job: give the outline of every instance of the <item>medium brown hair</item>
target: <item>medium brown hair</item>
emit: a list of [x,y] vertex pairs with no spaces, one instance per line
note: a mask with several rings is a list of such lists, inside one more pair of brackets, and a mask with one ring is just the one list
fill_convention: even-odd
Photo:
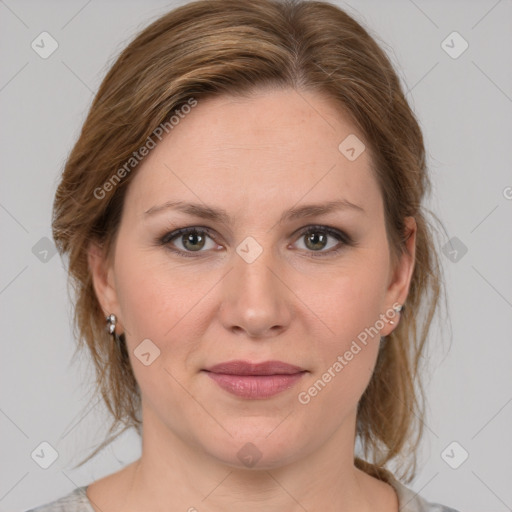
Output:
[[53,235],[60,253],[69,255],[69,278],[74,287],[75,325],[79,348],[88,347],[97,372],[96,386],[113,418],[110,434],[123,425],[123,430],[105,441],[86,460],[131,426],[141,433],[140,392],[123,342],[119,351],[105,330],[105,317],[94,291],[87,256],[90,241],[97,241],[109,256],[119,225],[125,195],[137,166],[98,200],[95,190],[104,186],[144,143],[156,128],[190,100],[226,94],[248,94],[262,87],[291,88],[321,93],[343,110],[363,135],[384,202],[387,235],[394,256],[405,250],[404,217],[413,216],[417,225],[416,260],[406,306],[398,326],[382,345],[373,376],[359,403],[357,418],[357,433],[364,455],[355,459],[356,467],[385,480],[384,464],[395,461],[403,479],[410,482],[416,471],[416,452],[423,430],[424,396],[419,369],[427,335],[439,299],[441,282],[431,225],[427,222],[422,201],[429,187],[422,133],[391,63],[383,50],[360,24],[337,6],[318,1],[240,0],[198,0],[175,9],[150,24],[124,49],[105,77],[95,97],[79,137],[68,158],[55,197],[53,216]]

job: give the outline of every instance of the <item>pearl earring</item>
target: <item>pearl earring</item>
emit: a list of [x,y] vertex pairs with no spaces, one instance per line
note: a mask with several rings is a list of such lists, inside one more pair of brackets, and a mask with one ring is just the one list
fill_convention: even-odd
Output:
[[107,326],[106,328],[108,333],[112,335],[115,335],[115,330],[117,319],[115,315],[111,314],[106,317]]
[[[393,307],[393,309],[395,312],[397,314],[401,312],[403,310],[404,306],[400,304],[397,305]],[[392,325],[395,325],[395,322],[391,320],[388,322]]]

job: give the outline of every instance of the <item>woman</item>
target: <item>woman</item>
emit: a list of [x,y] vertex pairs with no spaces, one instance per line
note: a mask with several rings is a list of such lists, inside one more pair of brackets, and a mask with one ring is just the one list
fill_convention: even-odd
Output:
[[[69,272],[76,289],[76,324],[97,368],[98,389],[113,416],[112,433],[120,425],[135,427],[142,437],[142,458],[122,469],[35,511],[251,511],[262,510],[427,511],[452,509],[428,503],[404,485],[415,475],[415,451],[421,437],[422,397],[416,394],[420,359],[440,292],[440,280],[431,234],[421,203],[429,185],[422,134],[387,56],[363,28],[339,8],[323,2],[200,0],[175,9],[149,26],[123,51],[102,83],[63,174],[54,203],[53,235],[61,253],[69,256]],[[399,477],[384,467],[395,463]],[[362,452],[355,456],[356,440]]]

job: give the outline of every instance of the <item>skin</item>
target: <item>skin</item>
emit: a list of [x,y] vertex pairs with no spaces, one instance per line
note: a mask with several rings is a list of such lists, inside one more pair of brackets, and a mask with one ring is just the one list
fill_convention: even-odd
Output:
[[[410,234],[405,253],[393,261],[385,229],[383,203],[378,184],[370,169],[370,150],[366,150],[354,161],[349,161],[337,148],[350,133],[365,139],[335,105],[317,92],[263,89],[247,98],[225,96],[202,100],[143,161],[128,190],[112,260],[92,243],[88,255],[96,293],[105,314],[114,313],[118,319],[116,333],[125,333],[134,372],[142,393],[143,419],[142,457],[125,468],[90,485],[87,494],[97,512],[187,510],[232,512],[325,510],[362,511],[371,510],[398,511],[398,499],[392,487],[353,467],[357,404],[372,375],[379,349],[379,336],[375,336],[308,404],[299,403],[298,394],[309,389],[348,348],[362,330],[373,325],[395,303],[405,303],[414,263],[415,220],[405,219]],[[201,370],[211,365],[235,359],[254,361],[281,360],[308,370],[296,386],[266,400],[249,400],[226,393]],[[226,210],[230,223],[206,219],[169,209],[147,216],[145,211],[169,201],[194,202]],[[353,208],[277,223],[283,211],[309,203],[322,204],[344,198],[365,211]],[[344,245],[331,235],[316,247],[301,231],[314,224],[333,227],[349,234],[356,244]],[[155,241],[176,228],[210,227],[203,247],[197,239],[185,247],[181,235],[164,247]],[[147,337],[160,349],[160,355],[147,367],[132,352]],[[263,249],[258,258],[249,264],[235,250],[250,235]],[[257,446],[262,458],[248,469],[236,455],[249,442]],[[381,337],[389,334],[399,321],[398,314],[380,330]],[[170,252],[169,246],[186,251],[192,258]],[[341,246],[337,255],[328,251]]]

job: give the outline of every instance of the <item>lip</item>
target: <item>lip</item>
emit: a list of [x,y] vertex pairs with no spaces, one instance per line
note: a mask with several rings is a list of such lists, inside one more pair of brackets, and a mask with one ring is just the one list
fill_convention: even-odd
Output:
[[306,372],[303,368],[280,361],[268,361],[260,363],[254,363],[238,360],[218,364],[204,370],[208,376],[223,389],[237,396],[250,399],[264,399],[269,398],[294,386]]
[[234,360],[218,364],[206,369],[206,371],[219,374],[246,376],[290,375],[306,371],[303,368],[280,361],[275,360],[258,363],[253,363],[242,360]]

